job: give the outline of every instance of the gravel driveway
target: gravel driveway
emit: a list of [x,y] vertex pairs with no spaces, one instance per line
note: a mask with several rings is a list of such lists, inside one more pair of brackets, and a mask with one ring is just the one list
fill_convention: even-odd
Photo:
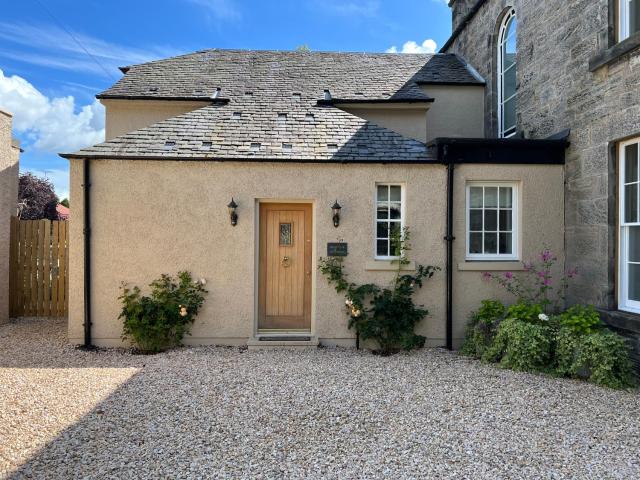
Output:
[[64,322],[29,318],[0,328],[0,478],[319,478],[640,478],[640,395],[608,390],[583,383],[504,371],[436,349],[384,358],[350,350],[278,351],[249,352],[230,348],[187,348],[155,356],[134,356],[120,351],[82,352],[65,345]]

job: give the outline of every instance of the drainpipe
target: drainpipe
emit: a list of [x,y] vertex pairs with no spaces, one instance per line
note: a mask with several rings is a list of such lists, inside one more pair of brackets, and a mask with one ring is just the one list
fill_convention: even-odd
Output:
[[449,351],[453,349],[452,336],[453,314],[453,242],[455,238],[453,235],[453,200],[454,178],[454,163],[448,159],[448,147],[446,144],[443,149],[443,160],[447,167],[447,191],[446,234],[445,238],[446,242],[446,333],[446,347]]
[[84,236],[84,348],[92,348],[91,327],[91,253],[91,248],[90,238],[91,234],[90,217],[90,159],[84,159],[83,164],[83,184],[84,222],[83,234]]

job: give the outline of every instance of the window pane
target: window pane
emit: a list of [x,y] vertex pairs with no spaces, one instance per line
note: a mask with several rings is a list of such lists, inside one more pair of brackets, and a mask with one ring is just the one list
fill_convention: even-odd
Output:
[[498,206],[497,201],[497,192],[498,188],[496,187],[485,187],[485,208],[497,207]]
[[512,254],[512,233],[499,233],[499,254]]
[[625,147],[625,183],[638,182],[638,144],[633,144]]
[[499,196],[500,206],[501,208],[512,207],[512,188],[510,187],[500,187],[499,190]]
[[516,119],[516,96],[506,102],[503,106],[503,129],[504,131],[508,130],[513,127],[515,127]]
[[476,209],[470,211],[470,231],[482,231],[482,210]]
[[376,234],[378,238],[388,238],[389,236],[389,232],[388,223],[384,222],[378,222],[377,225],[377,230]]
[[388,217],[388,209],[387,205],[378,205],[377,210],[377,218],[380,219],[387,219]]
[[640,301],[640,265],[636,264],[628,264],[628,299],[635,301]]
[[470,204],[471,208],[482,208],[483,204],[483,187],[470,187]]
[[400,202],[401,200],[401,187],[399,186],[390,186],[390,199],[391,201]]
[[377,244],[376,253],[379,256],[388,256],[388,249],[389,241],[387,240],[377,240]]
[[629,235],[628,258],[627,260],[631,262],[640,262],[640,227],[628,227],[629,231]]
[[470,241],[469,252],[472,254],[481,254],[482,252],[482,233],[471,233],[470,236]]
[[640,0],[630,0],[629,5],[629,34],[632,35],[640,30]]
[[389,230],[390,236],[394,236],[394,235],[398,236],[400,235],[401,227],[401,223],[399,222],[390,222],[389,226]]
[[499,227],[500,231],[512,231],[512,210],[501,209],[499,212]]
[[387,201],[388,199],[388,186],[386,185],[382,185],[377,187],[377,197],[378,201]]
[[503,81],[503,100],[507,100],[515,94],[516,90],[516,68],[512,67],[504,72]]
[[401,204],[399,203],[394,203],[390,204],[390,218],[393,219],[400,219],[401,217]]
[[497,231],[497,210],[484,210],[484,231]]
[[625,222],[637,222],[637,204],[638,200],[637,195],[638,184],[633,184],[624,186],[625,192]]
[[497,233],[484,233],[484,254],[497,254]]

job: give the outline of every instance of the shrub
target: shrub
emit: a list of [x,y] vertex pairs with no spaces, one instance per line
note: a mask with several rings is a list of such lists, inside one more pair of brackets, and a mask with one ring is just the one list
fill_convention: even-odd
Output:
[[[422,347],[427,339],[423,336],[415,334],[415,327],[428,314],[428,310],[413,303],[413,296],[416,289],[422,287],[423,281],[433,276],[438,267],[418,265],[414,275],[401,274],[402,265],[409,263],[405,253],[410,250],[409,239],[409,231],[405,228],[402,234],[391,239],[399,258],[396,262],[398,266],[394,279],[389,287],[381,287],[374,284],[357,285],[347,280],[347,275],[344,270],[343,257],[320,258],[319,269],[327,278],[329,283],[334,285],[337,293],[344,293],[349,319],[349,329],[353,328],[363,340],[373,340],[379,345],[381,354],[390,354],[398,349],[409,350]],[[367,303],[372,307],[367,307]]]
[[483,300],[477,312],[473,312],[470,317],[470,321],[466,329],[464,342],[461,350],[461,354],[481,358],[485,351],[493,342],[496,333],[497,327],[505,312],[505,307],[501,302],[493,300]]
[[549,326],[539,325],[511,317],[506,319],[500,323],[494,342],[485,352],[482,359],[489,362],[499,362],[501,366],[521,371],[548,371],[552,354],[553,338],[553,331]]
[[634,385],[631,363],[629,359],[629,347],[623,337],[607,329],[602,329],[586,334],[581,334],[575,331],[570,327],[565,326],[558,332],[556,357],[557,365],[556,370],[561,375],[584,378],[593,383],[612,388],[626,388]]
[[604,327],[599,315],[593,306],[574,305],[568,309],[558,317],[560,326],[567,329],[576,334],[580,335],[593,333]]
[[506,318],[511,318],[534,324],[540,324],[544,321],[540,318],[543,313],[543,307],[539,304],[531,304],[523,301],[519,301],[508,308],[506,314]]
[[122,338],[131,340],[135,346],[145,353],[156,353],[181,344],[184,335],[188,334],[191,326],[204,301],[204,294],[208,292],[204,287],[204,280],[194,282],[189,272],[178,272],[177,280],[165,274],[150,284],[151,290],[150,296],[143,296],[140,289],[136,286],[131,289],[123,285],[121,294],[119,298],[123,306],[119,318],[124,320]]

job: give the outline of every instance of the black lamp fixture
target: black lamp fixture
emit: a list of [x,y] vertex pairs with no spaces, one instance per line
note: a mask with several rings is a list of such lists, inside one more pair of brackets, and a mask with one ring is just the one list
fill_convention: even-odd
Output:
[[337,198],[334,204],[331,208],[332,208],[333,216],[333,221],[334,227],[338,227],[340,223],[340,213],[342,206],[337,202]]
[[230,221],[232,226],[236,226],[237,222],[238,216],[236,212],[237,207],[237,205],[232,196],[231,202],[227,205],[230,218]]

